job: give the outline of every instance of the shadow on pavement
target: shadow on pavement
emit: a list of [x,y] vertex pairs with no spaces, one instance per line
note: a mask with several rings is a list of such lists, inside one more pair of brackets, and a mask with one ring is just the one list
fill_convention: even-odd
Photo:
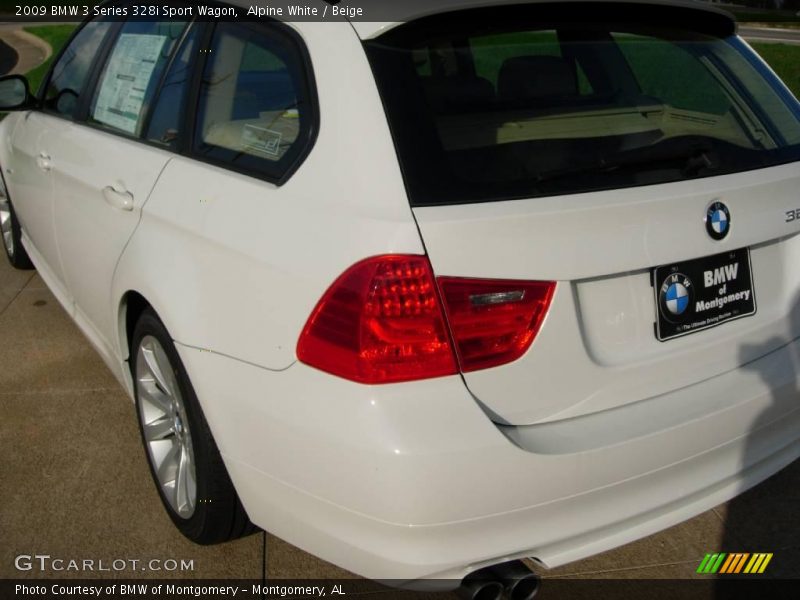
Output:
[[[745,553],[750,555],[739,560],[742,565],[739,574],[718,575],[714,600],[725,600],[739,596],[745,579],[754,582],[750,592],[758,592],[756,581],[769,584],[769,593],[763,596],[771,598],[796,597],[800,582],[800,519],[796,508],[800,505],[800,464],[796,461],[765,482],[733,499],[724,508],[725,531],[720,548],[710,548],[708,552]],[[778,363],[755,360],[743,368],[756,370],[767,385],[774,386],[777,378],[797,373],[800,366],[800,348],[792,343],[800,329],[800,298],[796,298],[792,309],[789,326],[784,337],[772,338],[763,343],[763,351],[759,352],[759,346],[742,346],[740,354],[741,358],[766,354],[778,346],[781,358]],[[757,433],[764,428],[778,428],[784,425],[788,406],[794,405],[796,411],[800,406],[800,392],[794,382],[785,387],[773,389],[770,403],[752,423],[750,436],[741,459],[743,465],[750,465],[763,459],[767,449]],[[744,575],[749,565],[752,571],[760,559],[753,554],[773,554],[762,573]],[[759,561],[764,565],[765,557]]]
[[13,48],[1,40],[0,41],[0,75],[4,75],[10,72],[16,65],[18,61],[18,54]]

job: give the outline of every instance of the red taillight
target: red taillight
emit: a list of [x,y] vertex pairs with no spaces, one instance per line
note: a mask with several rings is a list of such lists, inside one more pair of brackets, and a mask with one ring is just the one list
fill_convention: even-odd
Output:
[[446,314],[455,343],[461,370],[467,372],[487,368],[514,361],[525,353],[538,333],[551,302],[556,286],[555,282],[536,282],[509,280],[490,280],[441,277],[438,281],[444,299]]
[[458,370],[445,323],[431,268],[427,257],[411,255],[387,255],[367,259],[352,266],[333,283],[314,309],[298,341],[297,355],[302,362],[344,378],[370,384],[396,382],[455,374]]
[[[372,384],[406,381],[455,374],[458,370],[450,336],[454,339],[460,368],[465,372],[501,365],[515,360],[525,353],[535,338],[547,313],[556,286],[555,282],[540,282],[442,277],[438,281],[445,307],[444,312],[427,257],[412,255],[386,255],[367,259],[352,266],[331,285],[313,311],[298,341],[297,355],[302,362],[347,379]],[[445,312],[450,329],[449,335],[445,323]]]

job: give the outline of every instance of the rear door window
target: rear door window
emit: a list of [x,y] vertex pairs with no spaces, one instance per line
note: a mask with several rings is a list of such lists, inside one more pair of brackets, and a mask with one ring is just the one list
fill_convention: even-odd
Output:
[[220,23],[216,27],[202,78],[195,130],[193,152],[200,157],[248,173],[274,180],[284,179],[309,148],[312,139],[315,111],[310,72],[299,39],[283,25],[276,23],[259,25]]
[[202,26],[196,24],[191,26],[182,45],[177,51],[164,78],[147,125],[146,140],[170,148],[176,148],[183,133],[182,128],[185,121],[185,112],[188,105],[189,89],[192,77],[192,67],[199,50],[199,43],[203,30]]

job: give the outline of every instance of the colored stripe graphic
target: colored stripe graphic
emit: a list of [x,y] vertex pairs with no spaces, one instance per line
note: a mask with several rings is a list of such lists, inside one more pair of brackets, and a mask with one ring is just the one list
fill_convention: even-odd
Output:
[[756,574],[760,574],[764,572],[768,563],[770,562],[773,555],[772,553],[757,553],[759,554],[754,554],[744,571],[745,573]]
[[754,554],[751,559],[744,571],[744,573],[749,573],[756,572],[760,565],[763,559],[763,555],[758,554]]
[[711,554],[706,554],[704,558],[701,562],[696,572],[699,573],[706,573],[706,568],[708,563],[710,562]]
[[724,553],[716,553],[712,554],[706,554],[697,569],[696,573],[707,574],[714,574],[718,573],[723,574],[762,574],[773,557],[773,553],[732,553],[728,554]]
[[730,555],[730,562],[728,565],[724,566],[720,573],[725,573],[729,574],[734,573],[739,573],[743,567],[748,557],[750,556],[749,553],[734,553]]
[[738,558],[738,554],[729,554],[728,557],[723,564],[720,570],[721,573],[727,573],[731,567],[732,563],[734,563]]
[[718,557],[711,568],[711,573],[717,573],[726,555],[725,553],[719,553]]
[[765,570],[767,566],[771,560],[773,556],[773,553],[767,553],[767,554],[763,562],[762,562],[758,572],[759,574],[764,573]]
[[716,553],[714,554],[706,554],[696,572],[698,573],[711,574],[716,574],[723,560],[727,555],[724,553]]
[[742,554],[740,559],[734,571],[731,572],[735,573],[740,573],[745,564],[746,560],[750,556],[749,553],[745,553],[743,554]]

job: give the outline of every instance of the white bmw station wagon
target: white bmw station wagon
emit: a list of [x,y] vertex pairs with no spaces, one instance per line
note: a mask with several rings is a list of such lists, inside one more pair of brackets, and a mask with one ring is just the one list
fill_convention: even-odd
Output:
[[357,574],[413,586],[435,578],[457,586],[468,574],[493,573],[468,590],[491,599],[526,574],[516,569],[525,556],[552,567],[649,535],[724,502],[800,457],[800,103],[739,36],[731,16],[701,3],[679,0],[396,2],[394,21],[245,19],[236,19],[95,17],[80,26],[35,94],[21,75],[0,79],[0,105],[11,113],[0,125],[2,241],[14,267],[35,268],[135,401],[145,452],[165,509],[185,536],[203,545],[233,539],[260,527]]

